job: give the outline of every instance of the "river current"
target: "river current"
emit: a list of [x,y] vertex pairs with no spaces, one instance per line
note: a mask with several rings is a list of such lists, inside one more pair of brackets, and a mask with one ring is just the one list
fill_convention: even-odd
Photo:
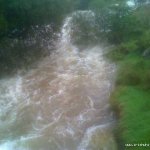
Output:
[[20,74],[10,77],[0,79],[0,150],[116,150],[116,144],[112,132],[115,120],[109,102],[109,97],[112,90],[113,80],[115,69],[114,65],[107,61],[105,59],[103,55],[104,51],[100,46],[95,46],[87,48],[81,50],[71,42],[71,27],[72,17],[70,16],[65,19],[61,32],[61,36],[57,43],[56,49],[48,56],[40,62],[38,63],[37,67],[30,70],[26,73],[24,75]]

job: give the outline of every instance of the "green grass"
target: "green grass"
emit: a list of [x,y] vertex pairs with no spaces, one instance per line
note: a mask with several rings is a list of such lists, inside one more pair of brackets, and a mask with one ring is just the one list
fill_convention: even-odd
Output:
[[118,118],[118,124],[115,133],[116,133],[116,137],[121,150],[125,149],[142,150],[146,149],[145,147],[135,147],[125,148],[124,145],[126,143],[132,143],[130,144],[139,143],[150,143],[150,59],[142,56],[142,53],[139,53],[138,46],[135,50],[134,48],[129,51],[127,51],[128,47],[126,50],[121,48],[127,46],[124,44],[125,46],[120,45],[115,49],[110,52],[107,56],[117,63],[118,65],[118,70],[116,82],[116,87],[111,97],[111,102],[117,114]]
[[114,93],[113,94],[112,98],[117,104],[120,108],[119,121],[119,130],[123,132],[121,134],[122,140],[126,143],[135,143],[146,142],[150,142],[150,118],[149,120],[150,112],[150,97],[149,93],[135,87],[129,86],[121,86],[123,87],[118,87]]

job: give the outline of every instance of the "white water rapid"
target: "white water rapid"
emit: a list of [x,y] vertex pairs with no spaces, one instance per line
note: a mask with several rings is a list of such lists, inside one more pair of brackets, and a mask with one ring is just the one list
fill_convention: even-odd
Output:
[[116,150],[116,145],[113,136],[112,131],[115,119],[114,118],[112,110],[110,109],[109,98],[112,87],[112,82],[115,69],[113,64],[111,64],[104,59],[103,54],[103,49],[99,46],[87,48],[81,51],[74,45],[71,42],[71,31],[72,17],[67,17],[62,28],[61,37],[57,44],[56,50],[52,52],[50,56],[46,58],[37,65],[37,68],[32,69],[27,73],[23,75],[17,75],[13,77],[5,78],[0,80],[0,150]]

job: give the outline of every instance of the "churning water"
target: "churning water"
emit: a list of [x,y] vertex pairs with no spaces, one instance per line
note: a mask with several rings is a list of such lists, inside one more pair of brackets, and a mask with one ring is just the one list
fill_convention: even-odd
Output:
[[38,64],[38,67],[31,70],[24,75],[19,75],[9,78],[1,79],[0,82],[0,150],[115,150],[116,148],[112,132],[114,122],[114,118],[109,103],[109,98],[112,87],[112,83],[114,71],[114,66],[108,62],[103,58],[103,50],[98,46],[87,48],[81,51],[76,46],[71,43],[71,31],[72,17],[67,17],[62,28],[61,37],[57,43],[57,47],[55,51],[51,53],[51,55]]

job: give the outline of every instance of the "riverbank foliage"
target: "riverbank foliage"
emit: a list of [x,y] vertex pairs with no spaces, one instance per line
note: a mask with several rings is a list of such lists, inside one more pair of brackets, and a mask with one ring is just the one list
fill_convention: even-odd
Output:
[[[61,23],[62,20],[64,15],[68,13],[71,9],[72,11],[72,5],[73,1],[69,0],[54,0],[56,1],[50,0],[4,0],[0,0],[0,36],[2,36],[6,34],[11,33],[12,30],[20,30],[20,32],[23,28],[27,29],[31,27],[31,26],[38,25],[48,24],[52,23],[56,25]],[[20,34],[19,33],[15,33],[18,34]]]
[[[150,57],[150,29],[149,31],[150,23],[149,17],[150,11],[150,5],[143,5],[133,10],[129,17],[133,17],[133,27],[131,31],[126,29],[131,26],[122,29],[126,31],[125,34],[121,34],[121,39],[117,45],[107,54],[108,59],[109,58],[117,64],[118,68],[116,83],[116,87],[112,93],[111,102],[115,109],[117,113],[118,117],[118,125],[116,131],[116,133],[119,145],[119,149],[124,149],[128,148],[123,146],[128,143],[131,144],[141,144],[141,143],[145,144],[150,142],[150,125],[149,127],[150,121],[149,117],[150,115]],[[144,150],[146,147],[130,147],[130,149],[134,150]]]
[[65,15],[69,13],[73,10],[73,6],[75,5],[73,0],[34,0],[0,0],[0,66],[1,70],[0,75],[6,75],[16,71],[21,68],[27,68],[33,63],[44,55],[51,51],[53,47],[54,34],[58,31],[61,24],[63,20]]

